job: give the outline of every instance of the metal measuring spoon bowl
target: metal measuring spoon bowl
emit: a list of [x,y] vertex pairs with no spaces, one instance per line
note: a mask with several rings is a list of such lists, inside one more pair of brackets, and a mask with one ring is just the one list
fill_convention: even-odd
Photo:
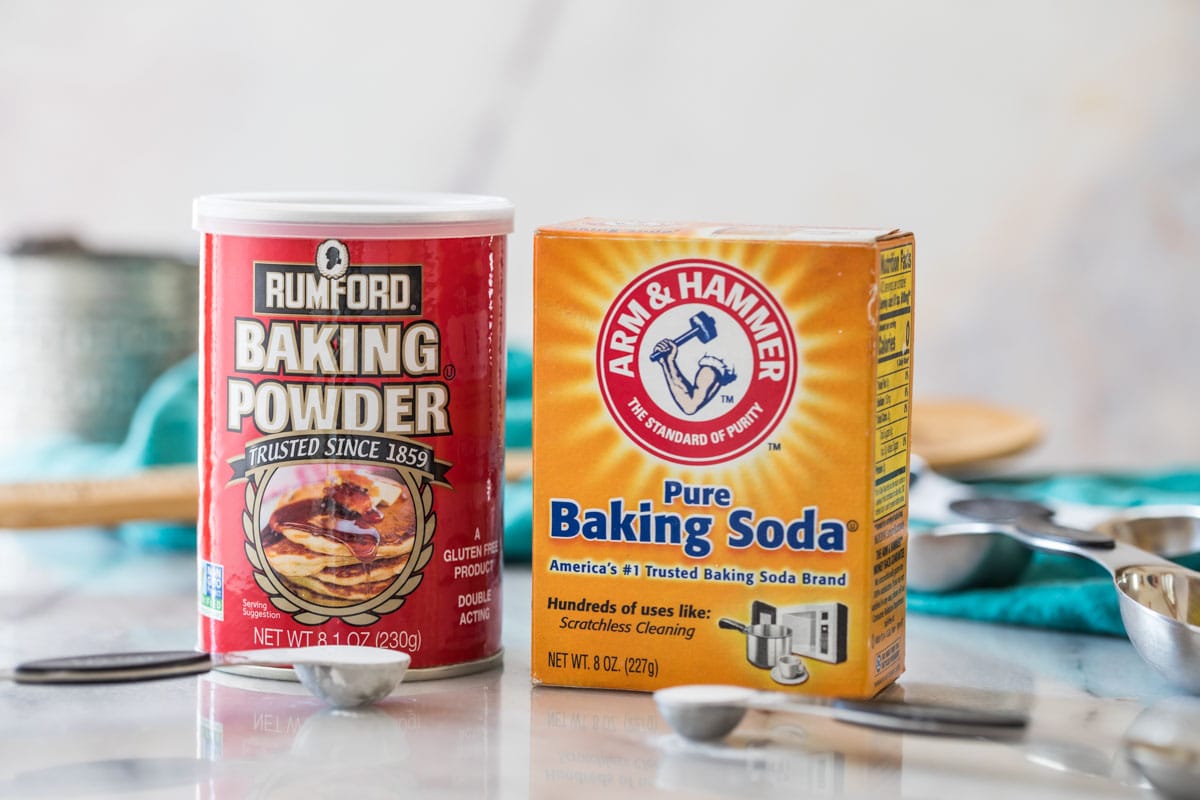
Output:
[[980,522],[942,525],[932,529],[911,532],[908,541],[907,587],[915,591],[931,593],[945,593],[966,589],[1008,586],[1017,580],[1032,559],[1032,552],[1027,546],[997,531],[995,524]]
[[1153,505],[1135,507],[1116,513],[1094,526],[1096,530],[1115,539],[1168,558],[1175,558],[1200,553],[1200,505]]
[[694,686],[679,686],[656,691],[654,697],[660,713],[674,731],[685,739],[701,742],[714,741],[724,738],[736,728],[749,709],[747,702],[755,691],[741,687],[722,685],[698,685]]
[[1026,514],[1050,519],[1054,512],[1049,508],[1034,502],[990,496],[972,496],[949,501],[946,509],[961,521],[923,530],[911,530],[909,535],[907,586],[918,592],[943,593],[972,588],[1006,587],[1015,581],[1030,563],[1032,554],[1028,548],[995,530],[994,525],[1012,523]]
[[1024,730],[1029,720],[1022,714],[933,704],[879,700],[856,700],[755,690],[738,686],[701,684],[677,686],[655,691],[654,698],[662,716],[676,733],[691,741],[710,742],[722,739],[734,730],[748,710],[754,709],[777,713],[790,713],[833,718],[841,722],[897,732],[952,736],[1011,736]]
[[403,679],[412,660],[407,654],[385,649],[342,646],[308,648],[309,652],[291,658],[290,662],[301,684],[335,708],[354,708],[374,703],[390,694]]
[[1190,698],[1169,698],[1158,702],[1146,709],[1137,717],[1123,736],[1122,747],[1125,757],[1151,784],[1157,791],[1169,798],[1200,798],[1200,701]]
[[1035,548],[1085,557],[1105,567],[1112,577],[1118,594],[1120,612],[1127,635],[1141,657],[1171,682],[1194,693],[1200,693],[1200,574],[1153,554],[1111,538],[1099,532],[1066,527],[1040,518],[1020,519],[1015,526],[997,526],[1001,530]]
[[405,653],[381,648],[340,645],[327,645],[271,651],[244,651],[238,655],[248,656],[261,664],[273,659],[278,664],[290,664],[301,684],[315,695],[336,708],[354,708],[374,703],[390,694],[403,679],[411,662],[411,657]]

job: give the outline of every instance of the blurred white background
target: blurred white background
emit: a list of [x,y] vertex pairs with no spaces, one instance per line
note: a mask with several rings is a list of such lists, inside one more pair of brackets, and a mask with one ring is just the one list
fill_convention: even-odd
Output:
[[510,242],[509,340],[527,345],[531,336],[531,236],[537,225],[588,215],[673,219],[905,227],[918,235],[917,397],[975,397],[1029,411],[1045,421],[1049,438],[1024,463],[1034,467],[1152,467],[1200,463],[1200,329],[1194,309],[1200,299],[1200,3],[1178,0],[855,3],[529,0],[457,2],[58,2],[0,0],[0,238],[70,229],[94,244],[193,250],[189,201],[200,192],[279,189],[452,190],[506,195],[518,205],[517,229]]

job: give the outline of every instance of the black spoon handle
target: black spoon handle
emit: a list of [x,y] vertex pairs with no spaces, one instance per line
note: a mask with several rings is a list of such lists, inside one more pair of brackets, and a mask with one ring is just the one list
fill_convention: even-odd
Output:
[[1028,725],[1028,716],[1017,712],[997,711],[922,703],[873,700],[862,701],[839,699],[830,703],[838,718],[868,726],[913,733],[962,736],[979,736],[993,734],[1018,733]]
[[142,652],[98,654],[46,659],[23,663],[16,666],[11,676],[16,683],[62,684],[111,683],[152,680],[206,672],[212,668],[213,660],[208,653],[189,651]]

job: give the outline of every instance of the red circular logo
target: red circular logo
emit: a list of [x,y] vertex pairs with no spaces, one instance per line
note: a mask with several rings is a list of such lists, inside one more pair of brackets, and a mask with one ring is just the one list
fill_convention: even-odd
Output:
[[791,324],[777,300],[760,282],[738,269],[718,261],[691,259],[664,263],[644,273],[624,289],[609,308],[600,331],[596,365],[600,388],[610,414],[628,437],[649,452],[675,464],[710,465],[732,460],[759,445],[777,426],[792,400],[797,374],[796,344]]

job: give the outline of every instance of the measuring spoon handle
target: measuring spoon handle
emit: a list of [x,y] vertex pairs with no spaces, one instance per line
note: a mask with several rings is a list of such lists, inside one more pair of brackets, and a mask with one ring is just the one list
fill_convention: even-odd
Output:
[[1030,546],[1043,551],[1077,555],[1091,560],[1103,566],[1114,575],[1120,570],[1133,565],[1148,565],[1177,566],[1167,559],[1126,543],[1118,542],[1105,534],[1095,531],[1061,525],[1044,518],[1027,516],[1019,518],[1013,526],[1000,526],[1000,531],[1017,539]]
[[155,651],[87,655],[45,659],[18,664],[12,671],[10,676],[16,683],[43,684],[77,684],[129,682],[150,680],[208,672],[214,664],[209,653],[190,651]]
[[837,699],[830,704],[835,718],[847,722],[895,731],[936,735],[978,736],[1011,734],[1022,730],[1028,725],[1028,717],[1022,713],[985,710],[966,707],[913,702],[900,702],[880,700],[857,700]]
[[993,711],[966,707],[904,701],[833,699],[784,695],[778,692],[758,692],[747,702],[748,706],[771,712],[783,712],[829,717],[845,723],[899,732],[933,735],[1004,737],[1017,734],[1028,725],[1028,717],[1021,713]]

